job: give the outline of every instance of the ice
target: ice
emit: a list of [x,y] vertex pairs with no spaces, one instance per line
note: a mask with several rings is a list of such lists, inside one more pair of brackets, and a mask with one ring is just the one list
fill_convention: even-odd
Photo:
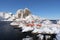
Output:
[[30,38],[24,38],[21,40],[33,40],[31,36]]
[[38,33],[38,30],[40,29],[35,29],[31,32],[34,33]]
[[13,22],[9,25],[18,25],[18,23],[14,22]]
[[31,31],[34,29],[31,27],[22,27],[22,32],[26,32]]

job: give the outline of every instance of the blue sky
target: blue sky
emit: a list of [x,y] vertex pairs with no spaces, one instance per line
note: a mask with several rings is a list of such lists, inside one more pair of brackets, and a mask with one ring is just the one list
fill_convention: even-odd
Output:
[[29,9],[31,10],[32,14],[40,16],[45,18],[54,19],[60,19],[60,0],[0,0],[0,12],[11,12],[15,14],[18,9],[30,8]]

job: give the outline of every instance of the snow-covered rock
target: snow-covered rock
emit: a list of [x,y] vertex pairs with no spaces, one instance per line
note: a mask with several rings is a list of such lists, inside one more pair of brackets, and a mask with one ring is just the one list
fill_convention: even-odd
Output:
[[22,27],[22,32],[26,32],[31,31],[34,29],[31,27]]
[[[59,33],[60,31],[58,30],[60,30],[57,25],[58,24],[53,24],[49,19],[45,19],[38,17],[40,16],[32,15],[30,11],[31,10],[26,9],[22,10],[18,10],[17,12],[17,17],[18,16],[20,17],[18,18],[13,18],[16,17],[16,16],[12,16],[11,19],[16,19],[13,21],[15,21],[20,24],[18,24],[20,28],[21,26],[22,28],[22,32],[25,32],[33,30],[32,33],[52,33],[50,34],[55,33]],[[37,26],[37,24],[41,24],[41,26]],[[35,24],[32,26],[31,28],[31,24]],[[26,25],[29,24],[29,26]],[[22,15],[19,15],[20,14]],[[14,24],[14,23],[13,22],[13,24]]]
[[47,24],[51,24],[53,23],[49,20],[47,19],[46,18],[44,22],[43,20],[43,24],[49,25]]
[[19,24],[17,22],[13,22],[9,25],[13,25],[14,26]]
[[60,24],[60,20],[56,22],[58,23],[56,24]]
[[5,21],[14,21],[15,17],[15,15],[14,15],[10,17]]
[[13,13],[4,12],[0,12],[0,21],[4,21],[5,19],[5,21],[9,19],[12,15],[11,14]]

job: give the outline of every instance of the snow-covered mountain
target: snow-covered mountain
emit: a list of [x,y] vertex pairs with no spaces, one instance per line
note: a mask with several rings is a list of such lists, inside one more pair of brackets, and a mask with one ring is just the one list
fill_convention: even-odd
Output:
[[[0,21],[14,21],[12,23],[10,23],[11,26],[15,26],[18,25],[18,27],[21,27],[22,28],[22,32],[32,31],[32,33],[55,33],[57,34],[60,33],[60,25],[57,25],[60,24],[60,21],[57,22],[57,24],[55,24],[51,21],[49,19],[46,19],[46,18],[41,18],[42,17],[36,16],[36,15],[32,15],[31,12],[26,8],[24,10],[21,10],[19,9],[19,10],[18,9],[16,15],[12,15],[12,13],[0,12]],[[33,31],[32,30],[33,30]]]
[[1,21],[7,20],[12,17],[12,13],[4,12],[0,12],[0,21]]

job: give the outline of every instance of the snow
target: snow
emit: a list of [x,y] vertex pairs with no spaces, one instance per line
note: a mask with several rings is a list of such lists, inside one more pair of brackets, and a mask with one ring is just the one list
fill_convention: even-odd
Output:
[[[53,24],[50,20],[41,18],[38,16],[30,14],[26,16],[24,19],[22,15],[22,18],[16,18],[16,16],[15,15],[11,15],[12,13],[5,13],[5,12],[0,12],[0,20],[4,20],[4,21],[14,21],[10,25],[20,25],[18,27],[22,27],[22,32],[28,32],[28,31],[32,31],[32,33],[49,33],[49,34],[53,34],[53,33],[59,34],[57,35],[58,39],[60,37],[60,20],[59,21],[57,21],[57,24]],[[26,24],[32,23],[33,20],[35,25],[32,28],[31,26],[26,26]],[[25,11],[22,10],[19,10],[17,11],[17,14],[25,12]],[[37,24],[41,24],[41,27],[40,26],[36,26]],[[20,12],[21,11],[21,12]],[[14,19],[15,19],[15,20]],[[44,20],[44,21],[43,20]],[[43,22],[42,21],[43,21]],[[42,22],[42,23],[41,23]]]
[[15,18],[14,14],[13,16],[12,16],[5,21],[13,21]]
[[26,32],[31,31],[34,29],[31,27],[22,27],[22,32]]
[[60,20],[56,22],[58,23],[56,24],[60,24]]
[[[59,30],[57,26],[59,26],[57,24],[53,24],[50,20],[46,19],[44,19],[46,20],[41,23],[40,23],[42,20],[43,19],[39,17],[34,15],[29,15],[25,18],[20,19],[20,18],[15,20],[15,21],[20,22],[19,25],[19,27],[22,27],[22,32],[25,32],[33,30],[32,33],[52,33],[50,34],[55,33],[59,34],[58,33],[60,32],[60,28]],[[34,24],[35,24],[33,27],[29,26],[27,28],[26,24],[27,23],[31,23],[32,21],[33,20],[34,20]],[[35,26],[38,24],[42,24],[42,26],[40,27]],[[26,23],[25,23],[25,22],[26,22]]]
[[52,22],[47,19],[44,21],[43,20],[43,24],[49,25],[47,24],[52,24]]
[[[0,21],[7,21],[8,19],[11,20],[13,18],[11,15],[13,13],[5,12],[0,12]],[[11,19],[8,18],[12,17]]]
[[13,22],[9,25],[18,25],[18,23],[14,22]]

